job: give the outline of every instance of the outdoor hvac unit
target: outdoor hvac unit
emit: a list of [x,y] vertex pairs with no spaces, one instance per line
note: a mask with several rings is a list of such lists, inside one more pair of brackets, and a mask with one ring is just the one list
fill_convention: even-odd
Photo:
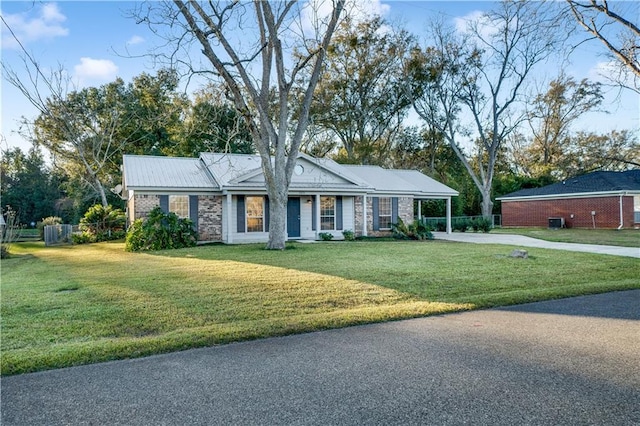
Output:
[[565,221],[563,217],[552,217],[548,218],[548,227],[552,229],[564,228],[565,226]]

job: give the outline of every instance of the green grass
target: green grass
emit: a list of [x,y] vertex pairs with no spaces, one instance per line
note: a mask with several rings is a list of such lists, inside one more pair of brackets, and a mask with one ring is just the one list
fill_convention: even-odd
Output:
[[640,247],[640,230],[634,229],[615,230],[609,229],[558,229],[536,228],[496,228],[491,231],[492,233],[511,234],[523,235],[544,240],[556,242],[564,242],[590,244],[607,245],[630,247]]
[[13,257],[2,261],[1,373],[5,375],[151,354],[258,338],[472,309],[599,292],[637,288],[637,259],[535,249],[529,250],[530,259],[514,259],[507,256],[513,247],[494,245],[479,245],[434,241],[426,242],[361,241],[290,245],[290,249],[280,252],[262,250],[263,245],[214,245],[148,254],[123,252],[123,243],[104,243],[89,245],[44,248],[42,243],[26,243],[13,245]]

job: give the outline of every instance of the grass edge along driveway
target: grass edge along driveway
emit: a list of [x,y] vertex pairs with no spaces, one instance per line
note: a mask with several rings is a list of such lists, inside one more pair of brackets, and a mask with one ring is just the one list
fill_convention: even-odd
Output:
[[530,249],[530,259],[515,259],[507,256],[512,247],[495,245],[478,245],[431,241],[427,242],[360,241],[311,244],[292,244],[288,250],[277,252],[262,250],[263,245],[209,246],[155,253],[125,253],[121,242],[49,248],[33,243],[14,245],[15,256],[2,262],[2,357],[1,372],[5,375],[141,356],[231,342],[473,309],[600,292],[637,288],[637,260],[609,256]]

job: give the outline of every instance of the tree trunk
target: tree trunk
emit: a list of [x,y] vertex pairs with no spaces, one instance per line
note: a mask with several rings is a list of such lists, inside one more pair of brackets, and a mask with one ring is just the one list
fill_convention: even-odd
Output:
[[287,236],[286,219],[288,195],[286,191],[284,194],[280,193],[271,194],[274,191],[269,191],[269,237],[266,249],[275,250],[285,250]]
[[485,187],[481,188],[482,200],[481,206],[482,210],[482,215],[484,218],[491,219],[492,217],[493,206],[493,202],[491,198],[491,186],[487,187],[489,188]]
[[102,184],[97,176],[93,176],[95,182],[96,188],[100,196],[102,205],[103,207],[107,207],[108,206],[108,202],[106,196],[106,194],[104,188]]

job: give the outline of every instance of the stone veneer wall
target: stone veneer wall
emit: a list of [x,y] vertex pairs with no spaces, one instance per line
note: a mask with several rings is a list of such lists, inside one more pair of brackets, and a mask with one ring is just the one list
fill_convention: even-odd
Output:
[[[411,197],[398,197],[398,216],[406,223],[411,223],[414,219],[413,198]],[[380,231],[373,231],[373,207],[372,196],[367,196],[367,232],[368,236],[389,236],[392,232],[388,230]],[[363,204],[363,197],[359,196],[355,198],[355,232],[356,236],[362,236]]]
[[[222,197],[213,195],[198,195],[198,241],[222,241]],[[160,205],[159,195],[137,194],[134,197],[134,203],[133,220],[142,218],[146,218],[151,210]]]

